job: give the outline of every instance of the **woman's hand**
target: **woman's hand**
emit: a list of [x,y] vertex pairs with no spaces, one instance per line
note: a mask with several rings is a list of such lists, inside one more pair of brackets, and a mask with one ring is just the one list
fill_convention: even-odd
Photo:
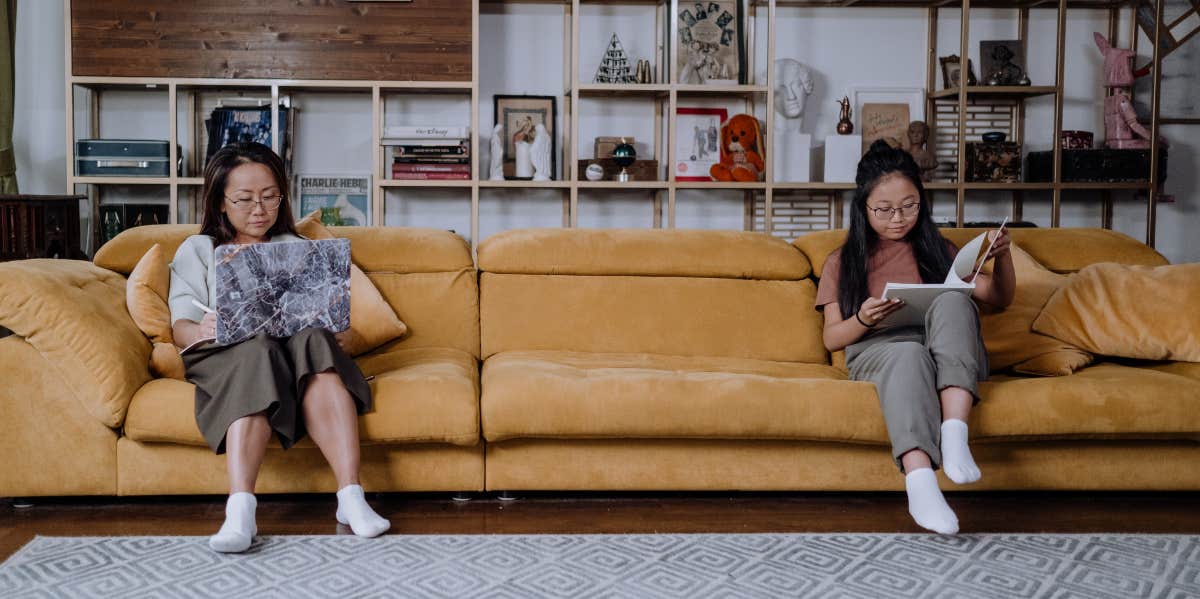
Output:
[[890,315],[904,306],[904,301],[895,298],[889,299],[876,298],[872,297],[864,301],[857,314],[859,320],[868,327],[873,327],[885,319]]
[[199,325],[199,334],[201,339],[216,338],[216,326],[217,320],[215,312],[206,312]]

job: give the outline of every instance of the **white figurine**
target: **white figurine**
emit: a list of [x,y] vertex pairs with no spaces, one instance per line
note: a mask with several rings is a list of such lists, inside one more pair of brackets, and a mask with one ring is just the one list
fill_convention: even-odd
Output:
[[531,152],[531,147],[535,131],[534,124],[531,116],[525,116],[518,119],[515,124],[516,131],[512,135],[515,158],[515,176],[519,179],[530,179],[533,175],[533,166]]
[[498,181],[504,180],[503,169],[503,154],[504,140],[502,137],[503,124],[497,123],[494,128],[490,144],[490,159],[489,180]]
[[813,76],[809,68],[794,59],[784,58],[775,61],[776,73],[776,81],[775,108],[776,112],[775,127],[776,131],[791,131],[800,132],[807,98],[814,90]]
[[551,142],[549,134],[543,123],[538,123],[535,128],[535,136],[531,148],[531,157],[534,170],[533,181],[551,181]]

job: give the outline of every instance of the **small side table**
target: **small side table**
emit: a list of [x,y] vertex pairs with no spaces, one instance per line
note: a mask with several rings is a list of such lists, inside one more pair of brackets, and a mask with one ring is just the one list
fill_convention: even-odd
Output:
[[87,195],[0,195],[0,261],[43,258],[88,259],[80,247],[79,221],[80,217],[79,201],[88,199]]

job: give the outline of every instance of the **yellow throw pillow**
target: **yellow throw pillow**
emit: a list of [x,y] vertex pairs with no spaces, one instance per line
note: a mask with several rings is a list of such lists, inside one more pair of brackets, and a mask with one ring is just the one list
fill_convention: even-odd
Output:
[[[345,337],[347,353],[353,356],[363,354],[405,334],[408,327],[401,321],[370,279],[357,265],[352,263],[350,277],[350,327]],[[316,210],[296,223],[297,231],[306,238],[315,240],[335,238],[319,221],[320,211]]]
[[1032,324],[1054,292],[1068,280],[1068,276],[1054,273],[1045,268],[1026,252],[1012,244],[1011,251],[1015,271],[1016,285],[1013,302],[1001,311],[984,304],[980,305],[981,328],[991,371],[996,372],[1011,369],[1018,373],[1042,376],[1057,376],[1070,374],[1092,362],[1093,356],[1073,345],[1033,331]]
[[178,349],[175,345],[167,343],[154,343],[150,360],[150,367],[151,373],[160,378],[171,378],[185,381],[185,367]]
[[1200,263],[1159,266],[1155,267],[1100,263],[1085,267],[1063,288],[1051,298],[1033,324],[1034,331],[1077,345],[1096,354],[1140,359],[1200,362],[1200,315],[1193,303],[1200,295]]
[[130,273],[126,287],[126,297],[127,307],[132,318],[140,330],[155,343],[172,343],[172,334],[168,302],[170,278],[168,260],[160,244],[154,244],[142,257]]

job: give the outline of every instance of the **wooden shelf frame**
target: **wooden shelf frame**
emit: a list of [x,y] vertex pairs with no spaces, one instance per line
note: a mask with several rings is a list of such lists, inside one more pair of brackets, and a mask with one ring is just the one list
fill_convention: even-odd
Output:
[[[563,226],[578,227],[580,192],[623,190],[647,192],[655,205],[655,226],[675,228],[678,191],[744,192],[747,202],[765,197],[764,230],[772,233],[775,194],[808,193],[829,199],[835,225],[840,227],[844,197],[856,187],[851,183],[773,182],[774,102],[773,69],[766,69],[768,80],[742,85],[690,85],[675,83],[674,49],[678,38],[674,20],[681,0],[472,0],[472,72],[469,82],[266,79],[81,77],[71,75],[71,0],[63,0],[65,15],[67,186],[72,192],[78,184],[87,186],[92,202],[90,239],[98,240],[100,190],[109,185],[164,186],[169,190],[170,222],[180,222],[180,196],[196,196],[203,182],[194,166],[184,176],[173,170],[168,177],[81,177],[74,174],[75,111],[74,89],[92,90],[90,136],[99,134],[99,97],[105,91],[147,89],[167,93],[171,165],[176,163],[181,127],[195,144],[197,119],[181,123],[180,108],[189,109],[186,99],[211,90],[247,90],[271,97],[273,130],[278,131],[280,98],[298,92],[369,93],[372,107],[371,123],[373,223],[385,226],[387,191],[439,188],[464,190],[470,194],[470,237],[473,249],[478,243],[480,194],[486,190],[557,191],[563,195]],[[1058,140],[1062,126],[1065,23],[1068,9],[1109,9],[1110,37],[1115,37],[1122,10],[1132,5],[1128,0],[742,0],[745,12],[747,67],[751,80],[757,70],[755,36],[766,36],[765,64],[775,63],[778,9],[784,7],[912,7],[926,10],[928,57],[926,87],[927,114],[932,114],[935,101],[958,101],[959,156],[965,156],[965,108],[976,98],[1010,98],[1016,103],[1020,125],[1024,129],[1024,99],[1051,96],[1055,102],[1053,140]],[[488,100],[480,92],[480,5],[520,3],[562,6],[564,49],[560,180],[552,181],[489,181],[482,158],[480,104]],[[968,56],[972,8],[1017,8],[1019,39],[1026,40],[1030,10],[1057,10],[1056,77],[1053,85],[937,89],[937,30],[939,9],[961,10],[959,56]],[[380,144],[388,97],[413,94],[462,95],[469,103],[472,152],[470,180],[388,180],[388,158]],[[676,108],[698,98],[741,102],[748,114],[765,106],[766,182],[746,183],[686,182],[674,178]],[[609,98],[644,98],[655,103],[655,135],[653,156],[660,161],[662,181],[582,181],[578,175],[581,99],[602,102]],[[612,85],[585,83],[586,75],[580,71],[581,12],[584,5],[655,6],[657,43],[665,49],[655,66],[657,83]],[[1153,149],[1150,181],[1121,183],[1074,183],[1061,181],[1061,151],[1055,142],[1053,179],[1044,183],[964,183],[965,160],[959,160],[957,182],[927,183],[930,192],[955,193],[955,222],[962,225],[968,192],[1008,191],[1013,193],[1012,218],[1021,220],[1025,193],[1051,193],[1051,227],[1060,224],[1062,191],[1099,191],[1104,199],[1103,227],[1112,227],[1112,191],[1148,192],[1146,242],[1153,246],[1156,213],[1153,190],[1157,187],[1158,148]],[[1157,136],[1160,83],[1156,78],[1152,90],[1153,113],[1150,129]],[[1135,49],[1139,35],[1135,23],[1129,26]],[[1164,0],[1152,0],[1161,17]],[[1155,51],[1155,73],[1162,60]]]

